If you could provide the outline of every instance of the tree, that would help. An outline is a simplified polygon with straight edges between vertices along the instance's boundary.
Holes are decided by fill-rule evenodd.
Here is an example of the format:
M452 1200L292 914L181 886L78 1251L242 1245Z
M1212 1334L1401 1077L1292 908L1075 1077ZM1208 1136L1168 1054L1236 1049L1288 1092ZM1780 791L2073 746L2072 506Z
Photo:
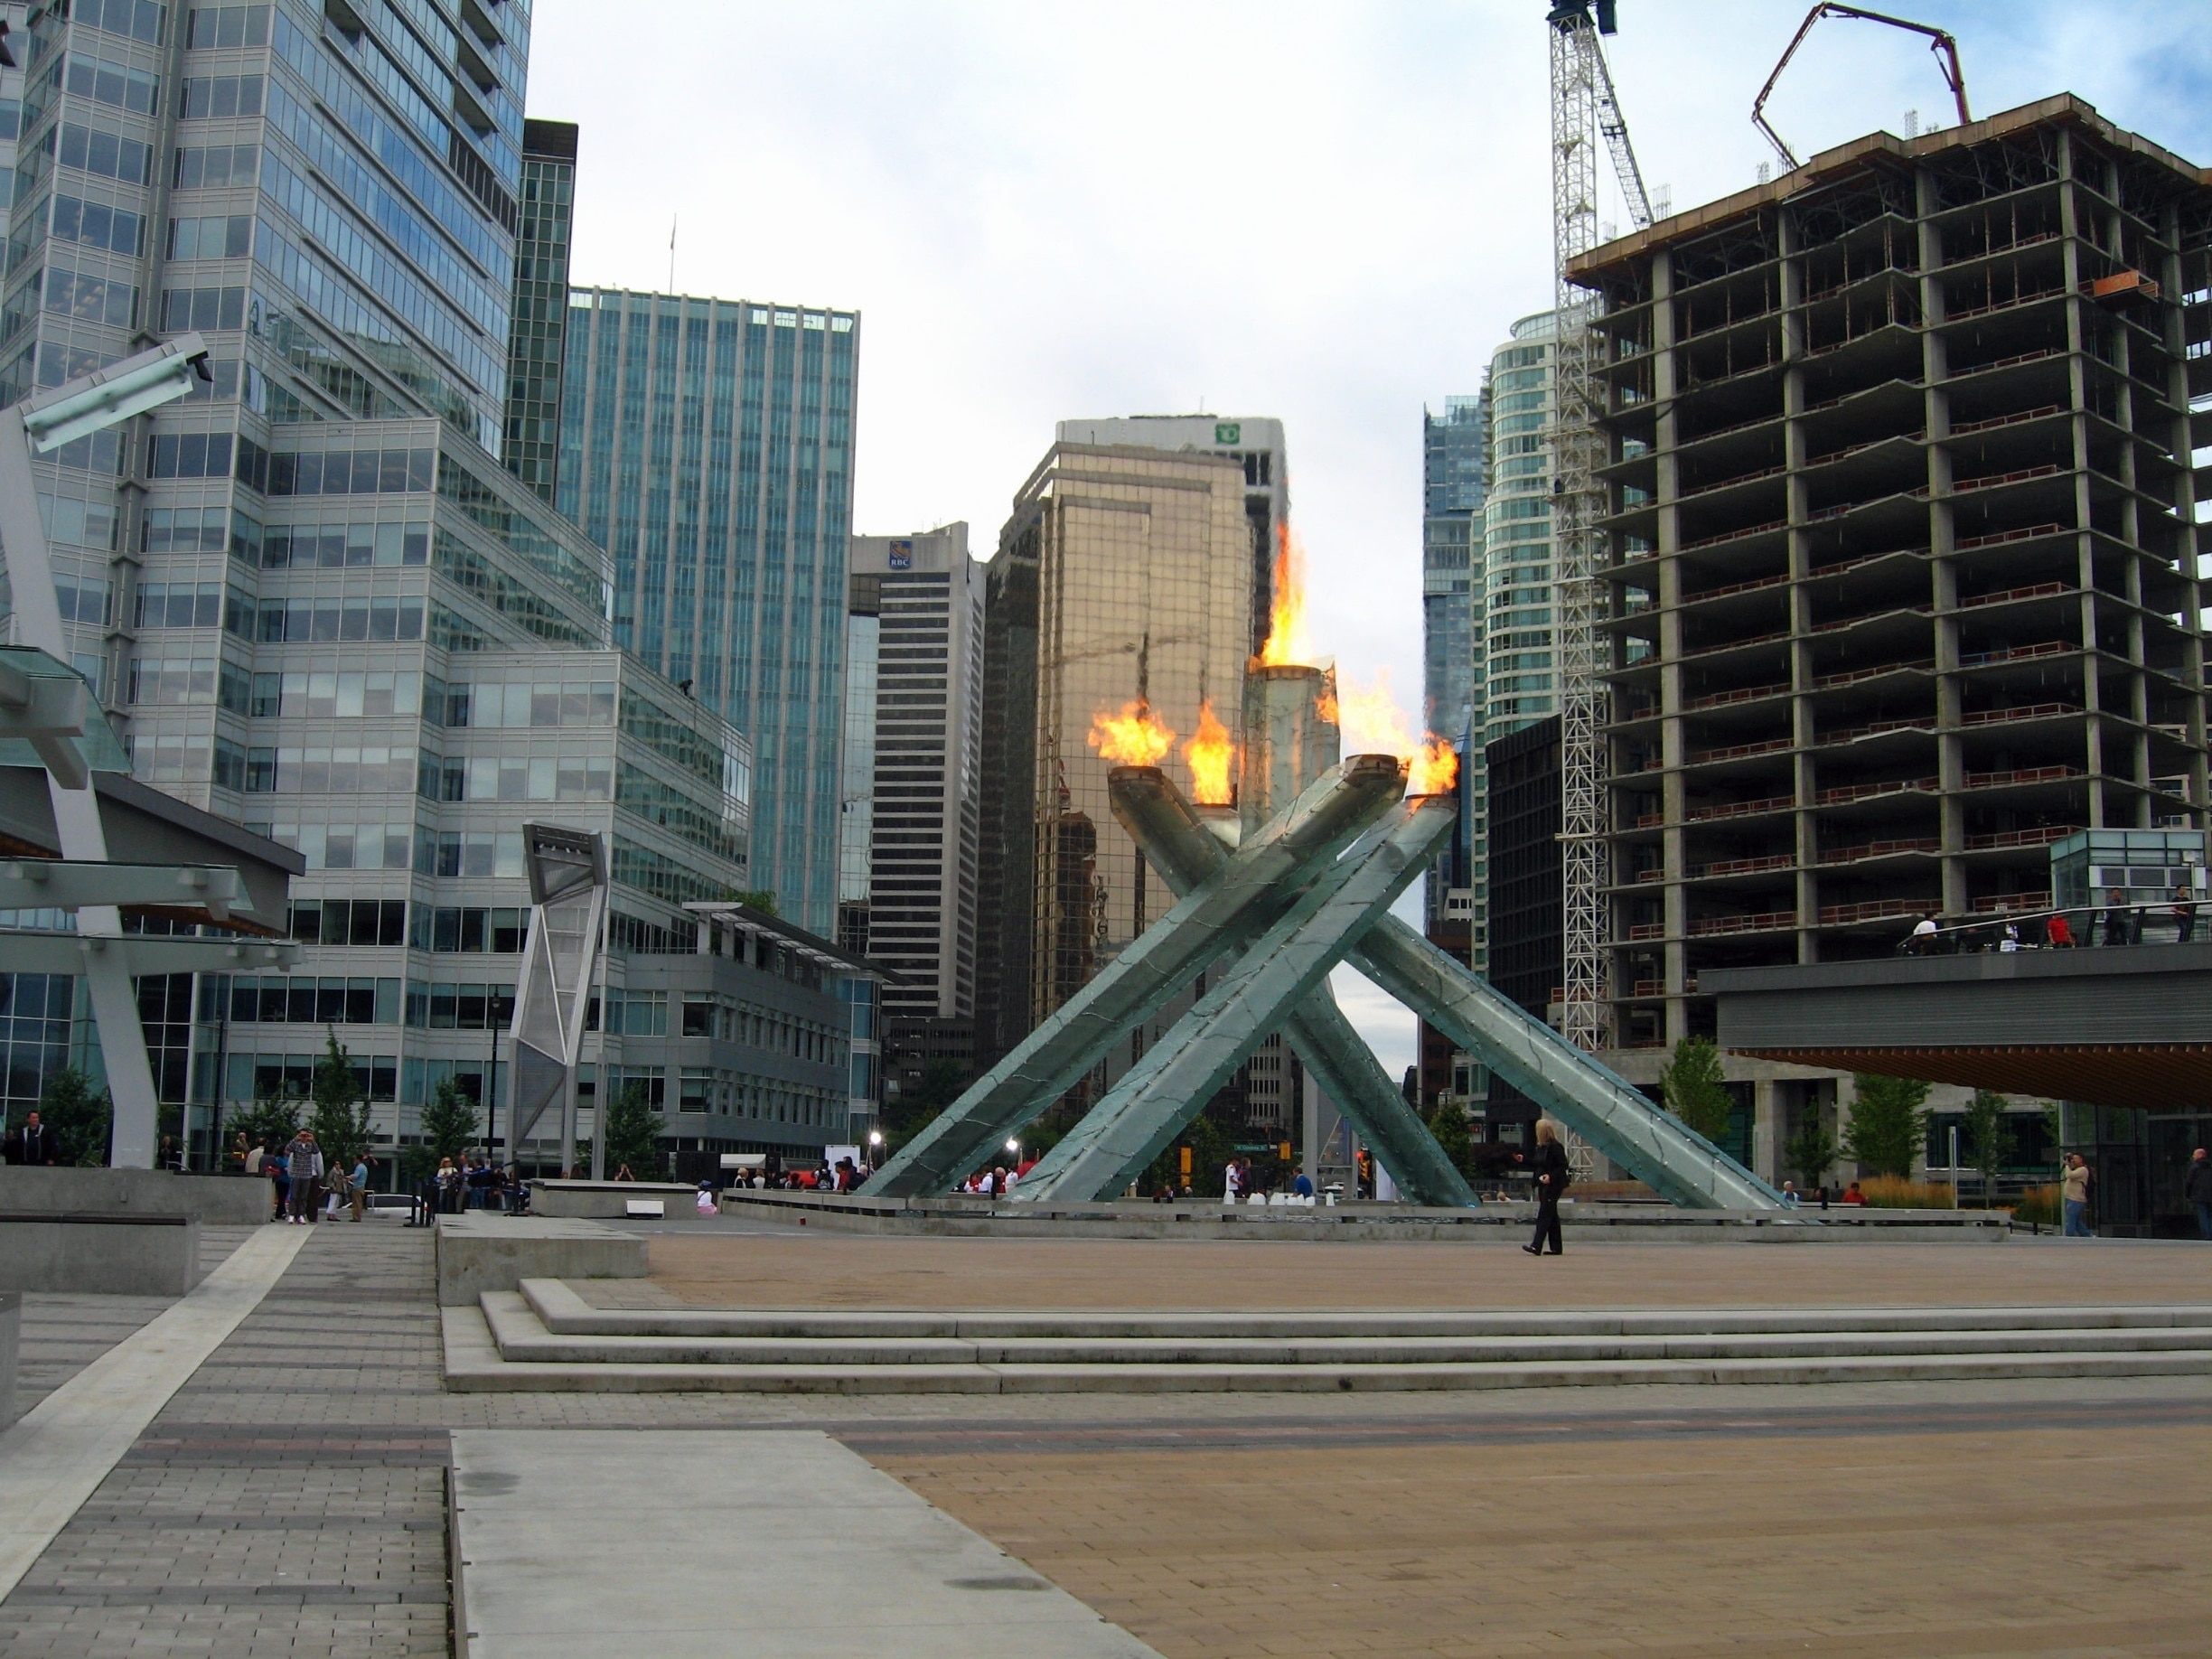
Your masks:
M301 1104L297 1097L280 1093L258 1097L251 1106L231 1116L225 1126L234 1132L246 1134L250 1145L282 1147L298 1129Z
M2002 1096L1989 1090L1977 1090L1967 1108L1964 1128L1970 1142L1973 1162L1982 1177L1982 1207L1988 1209L1997 1171L2010 1161L2017 1147L2017 1139Z
M636 1178L643 1180L660 1179L662 1170L659 1144L661 1126L642 1083L628 1083L607 1110L605 1171L610 1177L626 1165Z
M398 1157L402 1181L410 1191L420 1187L434 1176L442 1158L459 1159L474 1143L480 1126L475 1103L451 1074L442 1079L419 1113L420 1144L403 1149Z
M1824 1121L1817 1106L1807 1111L1785 1146L1785 1159L1806 1191L1821 1186L1838 1156L1838 1141Z
M1679 1042L1668 1064L1661 1071L1660 1083L1666 1107L1692 1130L1715 1143L1728 1133L1734 1101L1722 1078L1720 1051L1709 1038L1691 1036Z
M1844 1155L1875 1174L1908 1177L1915 1157L1925 1145L1929 1113L1923 1108L1930 1085L1926 1082L1871 1073L1855 1073L1856 1098L1851 1124L1842 1141Z
M1467 1108L1456 1101L1439 1099L1438 1104L1423 1120L1446 1158L1465 1176L1473 1178L1477 1173Z
M350 1172L368 1149L372 1132L370 1105L348 1051L336 1039L333 1026L326 1026L326 1050L313 1073L309 1098L312 1109L309 1126L323 1154L326 1170Z
M109 1155L113 1104L107 1090L95 1094L84 1072L67 1065L49 1074L41 1093L38 1109L42 1122L53 1131L58 1147L57 1164L72 1167L98 1167L106 1165Z
M947 1057L926 1061L916 1082L886 1103L884 1114L887 1145L894 1151L904 1146L959 1098L968 1085L969 1073L957 1062Z
M1194 1118L1183 1132L1155 1159L1139 1183L1140 1190L1179 1192L1182 1185L1182 1149L1187 1146L1192 1152L1190 1184L1195 1196L1220 1196L1223 1190L1223 1170L1236 1152L1233 1139L1213 1118L1211 1105Z
M727 900L772 916L778 914L776 892L769 889L750 890L733 890L726 895Z

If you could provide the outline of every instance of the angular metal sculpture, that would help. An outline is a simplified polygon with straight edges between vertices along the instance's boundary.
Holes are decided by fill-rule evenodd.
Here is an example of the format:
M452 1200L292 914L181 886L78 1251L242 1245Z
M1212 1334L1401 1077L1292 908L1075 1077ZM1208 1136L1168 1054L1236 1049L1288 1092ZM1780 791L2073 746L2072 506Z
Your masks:
M1273 923L1288 894L1293 896L1357 834L1403 794L1402 771L1391 755L1354 756L1315 780L1283 813L1248 839L1211 878L1194 888L880 1169L860 1190L867 1195L911 1196L937 1193L972 1172L1011 1134L1049 1108L1083 1078L1129 1030L1148 1019L1212 963Z
M1301 1062L1413 1202L1438 1206L1473 1207L1479 1203L1475 1194L1338 1008L1326 981L1286 1016L1281 1029ZM1178 897L1219 870L1229 857L1221 843L1156 767L1117 768L1110 781L1114 814Z
M510 1030L513 1064L510 1116L511 1146L517 1152L554 1101L561 1103L561 1169L565 1174L574 1167L577 1124L576 1073L604 933L608 880L604 845L599 834L552 826L524 824L525 862L533 903L525 942L523 969ZM594 1134L592 1178L602 1177L605 1136Z
M1394 806L1349 852L1321 872L1290 908L1026 1177L1019 1193L1025 1200L1084 1200L1117 1195L1149 1164L1278 1024L1317 989L1349 944L1369 931L1425 866L1457 819L1456 798L1427 795Z

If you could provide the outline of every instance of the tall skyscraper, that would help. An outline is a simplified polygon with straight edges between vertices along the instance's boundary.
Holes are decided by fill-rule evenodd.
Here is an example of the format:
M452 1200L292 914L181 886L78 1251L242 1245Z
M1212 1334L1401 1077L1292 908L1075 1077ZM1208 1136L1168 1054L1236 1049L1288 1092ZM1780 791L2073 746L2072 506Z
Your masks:
M974 1010L976 899L982 709L983 568L970 557L965 522L905 537L855 536L851 545L846 807L842 832L839 941L902 977L882 991L886 1019L971 1020Z
M558 504L613 557L614 642L748 733L755 742L754 881L775 893L780 912L819 934L834 931L838 886L839 761L858 316L820 308L573 288L567 315Z
M1482 614L1481 513L1486 487L1486 412L1482 397L1448 397L1443 415L1423 412L1423 717L1428 729L1456 743L1461 750L1462 823L1451 844L1427 873L1424 911L1432 936L1448 918L1455 932L1471 922L1479 906L1485 854L1480 740L1469 741L1479 713L1483 643L1477 624ZM1481 927L1472 929L1479 950Z
M1252 521L1246 516L1246 464L1227 455L1060 441L1022 485L987 574L978 1005L978 1057L1008 1048L1173 903L1111 813L1106 781L1112 765L1092 739L1093 719L1142 705L1182 738L1195 733L1206 708L1233 742L1241 739L1243 674L1252 642ZM1167 747L1158 762L1187 792L1195 785L1183 748Z
M418 1104L450 1076L499 1114L484 1129L508 1142L501 1041L529 901L520 865L522 823L540 818L603 833L614 885L601 1027L585 1049L594 1096L634 1081L667 1116L666 1143L683 1148L818 1147L850 1133L849 1010L835 991L836 957L801 939L707 930L684 907L759 884L747 858L751 745L734 725L610 639L608 558L503 465L522 192L528 8L462 5L456 27L434 5L162 6L145 0L82 0L42 9L23 38L26 91L0 319L0 399L88 372L155 336L198 329L209 341L212 381L191 398L35 462L70 651L99 689L141 781L296 847L307 860L286 916L239 918L303 942L297 971L143 982L142 1008L163 1010L156 1076L202 1150L216 1112L305 1082L327 1031L342 1026L388 1154L415 1134Z
M1484 650L1483 730L1477 744L1495 740L1558 709L1554 570L1551 556L1551 448L1553 315L1547 311L1514 323L1509 342L1492 356L1484 388L1488 467L1482 518L1485 608L1480 625Z
M565 336L568 305L568 269L578 129L571 123L525 119L505 428L505 459L510 470L548 501L555 501Z
M1244 472L1244 511L1251 536L1252 618L1250 654L1258 655L1270 630L1275 566L1290 518L1289 479L1282 421L1270 417L1230 417L1200 414L1079 419L1059 422L1055 435L1061 443L1101 445L1129 445L1171 452L1214 455L1234 461Z

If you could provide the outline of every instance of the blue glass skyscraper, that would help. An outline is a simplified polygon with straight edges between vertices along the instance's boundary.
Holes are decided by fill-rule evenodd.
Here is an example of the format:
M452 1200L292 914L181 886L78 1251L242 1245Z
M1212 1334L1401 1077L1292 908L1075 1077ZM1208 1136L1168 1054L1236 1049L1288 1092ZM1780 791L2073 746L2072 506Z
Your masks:
M775 893L780 911L817 933L834 932L838 871L840 726L858 316L827 309L578 288L569 297L557 504L613 557L614 641L753 736L756 756L753 808L753 882Z

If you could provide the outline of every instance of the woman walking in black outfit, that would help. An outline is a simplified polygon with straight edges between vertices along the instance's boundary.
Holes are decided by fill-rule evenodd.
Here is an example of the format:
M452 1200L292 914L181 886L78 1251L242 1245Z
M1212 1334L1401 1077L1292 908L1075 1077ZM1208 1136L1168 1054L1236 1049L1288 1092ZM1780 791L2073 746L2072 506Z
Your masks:
M1555 1124L1548 1118L1539 1119L1535 1126L1537 1143L1532 1165L1539 1207L1532 1241L1522 1248L1532 1255L1542 1255L1548 1238L1551 1255L1563 1254L1558 1204L1571 1178L1568 1161Z

